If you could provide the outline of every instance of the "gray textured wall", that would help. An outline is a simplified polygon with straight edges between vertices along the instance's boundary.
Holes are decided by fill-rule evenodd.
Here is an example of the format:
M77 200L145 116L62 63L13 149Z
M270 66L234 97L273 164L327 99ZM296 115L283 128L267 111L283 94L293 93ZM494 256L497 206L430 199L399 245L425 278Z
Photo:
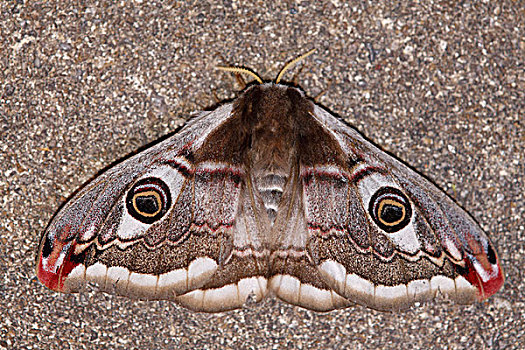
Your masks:
M111 1L66 2L40 1L0 1L0 348L83 349L177 348L181 349L338 348L434 348L513 349L525 343L524 267L525 241L524 151L525 146L524 7L523 1L421 1L392 3L388 1L253 2L228 1L212 4L201 1L167 4L148 0L115 4ZM63 295L49 291L35 280L34 267L38 242L51 217L72 192L112 162L176 129L192 112L236 95L239 88L233 76L213 69L218 63L246 65L271 80L287 60L315 47L318 51L290 73L311 97L323 93L317 101L351 123L382 148L398 156L438 184L470 212L490 234L498 250L506 276L505 288L486 302L465 307L447 303L430 303L399 314L382 313L359 307L321 314L299 309L273 299L245 309L217 315L192 313L169 302L141 302L90 291L77 295Z

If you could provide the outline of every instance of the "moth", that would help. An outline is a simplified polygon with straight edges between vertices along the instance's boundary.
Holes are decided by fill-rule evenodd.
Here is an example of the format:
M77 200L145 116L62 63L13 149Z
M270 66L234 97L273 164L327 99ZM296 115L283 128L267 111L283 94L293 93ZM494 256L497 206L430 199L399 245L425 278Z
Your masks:
M44 233L40 246L36 270L39 281L54 291L77 292L88 282L96 283L102 291L143 299L169 299L196 311L218 312L242 307L249 298L259 301L270 294L286 302L316 311L326 311L358 304L379 310L394 311L441 296L466 304L492 296L502 286L504 279L496 251L486 235L472 217L430 182L366 140L353 128L308 98L299 88L279 83L286 66L274 82L265 83L255 75L258 84L249 86L238 98L211 111L199 112L176 134L109 169L78 192L55 216Z

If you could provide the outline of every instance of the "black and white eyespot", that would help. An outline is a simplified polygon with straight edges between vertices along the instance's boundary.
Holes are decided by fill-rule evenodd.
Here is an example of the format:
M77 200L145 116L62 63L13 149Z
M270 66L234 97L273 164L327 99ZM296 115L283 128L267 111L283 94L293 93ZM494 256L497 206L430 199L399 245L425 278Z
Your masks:
M145 224L151 224L159 220L164 216L171 206L171 197L170 190L167 184L159 178L153 177L149 177L140 180L129 190L126 199L126 207L128 212L132 217Z
M388 233L396 232L407 226L410 222L412 214L411 204L405 194L398 189L390 186L386 186L378 189L372 196L369 203L369 213L379 228Z

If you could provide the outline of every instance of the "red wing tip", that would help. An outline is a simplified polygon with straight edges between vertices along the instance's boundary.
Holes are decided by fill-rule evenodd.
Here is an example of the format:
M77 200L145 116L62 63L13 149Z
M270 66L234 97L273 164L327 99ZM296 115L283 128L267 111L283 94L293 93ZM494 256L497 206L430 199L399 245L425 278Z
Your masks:
M477 289L477 298L479 302L495 294L504 284L504 278L502 270L498 260L493 264L489 263L487 259L482 259L485 263L483 264L475 257L471 256L464 259L466 266L466 271L463 275L469 283Z
M59 276L57 273L50 271L46 270L46 269L43 265L42 257L41 259L40 257L36 273L38 280L48 288L55 291L61 291L62 289Z
M73 257L73 253L76 246L76 242L65 242L58 240L46 247L45 242L40 251L36 274L40 282L53 291L65 292L69 291L64 286L64 282L75 267L81 264L78 256Z
M500 290L504 283L504 277L501 268L498 263L497 268L497 274L486 281L480 281L481 286L477 286L480 292L480 300L483 300L495 294L499 290Z

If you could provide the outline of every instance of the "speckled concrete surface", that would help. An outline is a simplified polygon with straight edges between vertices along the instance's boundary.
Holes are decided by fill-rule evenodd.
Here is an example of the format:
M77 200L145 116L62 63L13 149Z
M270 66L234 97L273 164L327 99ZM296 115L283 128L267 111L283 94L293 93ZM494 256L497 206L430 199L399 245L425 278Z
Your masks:
M198 349L431 348L516 349L525 347L525 231L524 150L525 146L524 1L475 2L431 1L399 2L392 6L389 1L273 2L250 4L231 0L211 5L201 1L167 4L153 1L107 2L1 1L0 6L0 255L0 348L19 349ZM238 86L232 76L212 69L216 64L238 64L250 67L267 78L273 78L284 62L313 47L318 51L295 71L299 83L311 97L323 93L318 102L345 118L368 137L436 182L472 213L489 233L499 252L507 279L503 290L486 302L465 307L447 303L430 303L399 314L382 313L359 307L321 314L290 306L273 299L240 310L216 315L192 313L169 302L134 301L91 291L72 296L50 292L37 281L33 270L40 235L57 209L76 189L108 165L177 128L192 111L213 105L219 100L234 97Z

